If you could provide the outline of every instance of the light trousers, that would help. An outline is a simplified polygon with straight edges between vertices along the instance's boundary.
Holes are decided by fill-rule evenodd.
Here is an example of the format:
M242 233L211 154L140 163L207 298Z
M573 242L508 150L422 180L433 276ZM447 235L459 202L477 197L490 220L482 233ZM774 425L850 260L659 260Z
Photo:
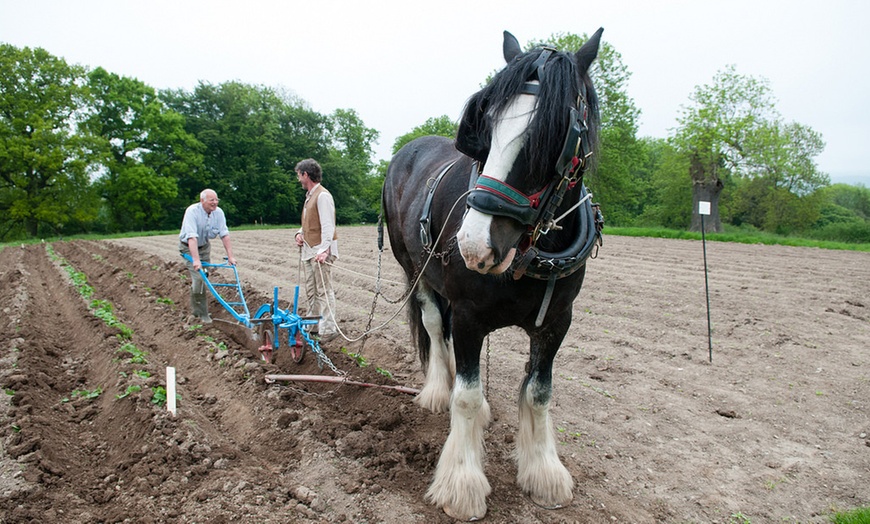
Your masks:
M305 280L305 289L308 306L307 316L320 316L319 327L320 336L337 333L337 326L334 313L336 309L335 297L331 275L331 265L337 257L330 255L322 265L313 258L302 261Z

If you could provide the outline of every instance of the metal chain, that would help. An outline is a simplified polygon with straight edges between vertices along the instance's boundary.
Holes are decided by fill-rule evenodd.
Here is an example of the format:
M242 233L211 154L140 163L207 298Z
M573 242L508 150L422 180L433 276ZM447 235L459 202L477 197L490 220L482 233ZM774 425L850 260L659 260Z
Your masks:
M487 334L486 341L486 375L485 392L485 396L488 400L489 396L489 392L490 362L491 351L490 338L490 334Z
M396 300L392 300L381 292L382 268L382 249L378 249L378 266L375 293L366 329L362 336L354 340L365 339L372 330L371 325L379 296L384 297L385 301L391 304L397 304L402 303L402 305L392 317L376 329L380 329L396 317L404 306L413 291L418 285L424 271L433 258L445 258L452 252L456 244L456 237L454 234L443 251L434 252L430 249L425 249L421 252L420 263L410 280L408 287L400 298ZM448 219L457 206L470 191L467 191L457 198L447 215ZM439 243L447 228L447 219L443 225L435 241L435 246Z

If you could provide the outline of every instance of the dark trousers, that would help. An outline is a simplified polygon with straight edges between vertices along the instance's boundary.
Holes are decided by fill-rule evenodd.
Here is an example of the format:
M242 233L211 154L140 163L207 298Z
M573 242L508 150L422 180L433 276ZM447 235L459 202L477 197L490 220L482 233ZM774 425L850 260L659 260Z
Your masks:
M193 315L200 318L208 318L207 287L199 271L194 270L192 262L185 260L191 276L191 309ZM198 245L199 258L201 262L210 262L210 244ZM182 254L190 255L191 253L188 245L179 241L179 249Z

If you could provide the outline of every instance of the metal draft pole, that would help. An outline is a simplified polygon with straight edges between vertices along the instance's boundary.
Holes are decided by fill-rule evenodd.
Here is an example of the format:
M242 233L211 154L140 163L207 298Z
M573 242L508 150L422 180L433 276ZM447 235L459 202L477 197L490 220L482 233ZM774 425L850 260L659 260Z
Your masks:
M706 301L708 332L708 342L709 360L712 364L712 345L711 326L710 303L710 298L708 278L707 257L706 248L704 216L710 214L710 203L702 201L699 204L699 212L701 225L703 253L705 281Z

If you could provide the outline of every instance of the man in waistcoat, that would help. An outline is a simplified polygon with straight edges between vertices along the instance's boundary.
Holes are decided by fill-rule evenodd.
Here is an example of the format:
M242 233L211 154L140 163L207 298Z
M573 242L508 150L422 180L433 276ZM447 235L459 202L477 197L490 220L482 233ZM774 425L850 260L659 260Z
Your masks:
M305 289L308 302L308 316L321 316L316 332L324 342L333 339L338 333L335 317L335 296L331 276L331 265L338 257L335 204L331 193L321 185L322 171L318 162L312 159L304 159L295 166L298 181L306 192L306 199L303 207L300 230L295 234L295 244L301 248L301 258L305 276Z
M232 266L236 264L224 213L222 209L218 207L219 200L215 191L206 188L200 194L200 202L189 206L185 211L179 237L179 249L182 254L187 254L192 258L192 262L186 261L186 265L189 269L192 283L191 292L191 307L195 322L207 324L212 322L208 310L206 285L199 271L202 267L203 262L210 263L210 240L219 236L226 252L228 261Z

